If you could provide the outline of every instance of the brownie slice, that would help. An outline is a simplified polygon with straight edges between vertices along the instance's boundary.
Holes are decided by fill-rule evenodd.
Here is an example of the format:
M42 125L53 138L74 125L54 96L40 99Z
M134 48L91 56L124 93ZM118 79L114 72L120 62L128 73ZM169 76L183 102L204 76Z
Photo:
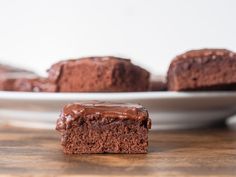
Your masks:
M15 89L15 83L19 80L17 79L26 78L33 78L37 76L35 74L27 73L3 73L1 74L0 75L0 90L7 91L17 91L16 87Z
M78 102L79 103L69 104L64 107L60 116L57 122L56 128L61 134L61 143L63 147L64 153L68 154L89 153L147 153L148 149L148 131L151 127L151 122L148 116L148 113L146 109L140 105L136 104L124 104L105 102L86 102L88 103Z
M17 91L30 92L56 92L57 88L58 87L54 84L49 82L48 79L44 78L36 77L38 78L26 79L28 78L23 78L19 79L15 82L15 86L14 86Z
M49 80L57 85L57 91L62 92L118 92L141 91L147 91L149 84L149 72L148 72L142 68L131 63L131 61L127 59L118 58L114 57L87 57L89 58L84 58L72 60L62 61L55 64L48 70L49 76Z
M192 50L185 53L176 57L171 63L168 72L168 90L173 91L183 91L206 90L229 90L236 89L236 55L234 52L224 49L202 49L200 50Z
M4 65L0 64L0 90L9 91L14 91L16 90L15 85L16 81L21 78L35 78L37 75L34 73L33 72L18 68L12 67L13 66Z

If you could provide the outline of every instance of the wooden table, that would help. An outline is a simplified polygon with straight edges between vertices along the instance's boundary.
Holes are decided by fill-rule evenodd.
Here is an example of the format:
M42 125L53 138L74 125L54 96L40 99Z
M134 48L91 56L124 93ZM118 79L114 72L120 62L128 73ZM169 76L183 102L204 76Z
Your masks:
M94 175L99 176L175 176L236 176L236 129L222 128L207 129L203 130L181 131L154 131L150 132L150 153L138 155L117 155L113 154L89 155L64 155L61 150L59 139L59 135L55 131L26 129L9 127L0 127L0 176L65 176L69 175L92 176Z

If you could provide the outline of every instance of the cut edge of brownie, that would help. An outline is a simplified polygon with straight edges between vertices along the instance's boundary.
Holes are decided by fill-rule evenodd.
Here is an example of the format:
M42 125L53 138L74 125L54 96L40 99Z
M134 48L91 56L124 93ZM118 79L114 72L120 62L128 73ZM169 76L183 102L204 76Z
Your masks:
M97 78L98 76L94 78L87 79L86 84L78 84L83 87L81 88L77 85L76 89L71 86L73 89L69 92L118 92L141 91L148 91L150 74L148 71L141 67L132 63L130 59L126 59L112 56L103 56L99 57L90 57L74 59L60 61L52 65L50 69L48 69L48 77L49 81L53 82L58 86L57 90L60 92L68 92L69 90L63 88L66 72L66 65L71 64L69 65L93 64L98 67L92 66L100 70L107 71L103 68L105 68L105 63L112 67L108 70L114 70L108 75L104 75L103 78ZM94 79L98 79L101 81L99 86L95 87L93 81ZM124 69L128 69L128 73L124 72ZM103 80L109 78L112 80L108 81ZM84 83L81 80L80 83ZM105 82L103 86L102 82ZM92 81L89 80L92 79ZM96 72L98 71L93 71Z
M113 59L122 61L131 62L131 61L132 60L123 58L112 56L94 56L90 57L86 57L76 58L62 60L53 64L47 71L49 75L49 80L53 82L57 82L60 79L63 68L63 66L69 62L77 63L78 62L85 62L89 60L93 60L99 62L103 60L104 61L109 59Z
M98 113L98 112L81 116L78 116L78 111L80 112L82 110L78 110L75 116L76 109L73 109L67 112L68 106L65 106L57 122L56 130L61 133L61 141L63 148L64 153L69 154L94 153L148 153L148 132L151 127L151 121L145 108L142 108L142 110L133 109L134 113L139 114L139 118L126 117L122 117L112 115L112 114L104 116L104 115ZM136 111L144 111L142 114ZM132 112L132 108L127 112Z

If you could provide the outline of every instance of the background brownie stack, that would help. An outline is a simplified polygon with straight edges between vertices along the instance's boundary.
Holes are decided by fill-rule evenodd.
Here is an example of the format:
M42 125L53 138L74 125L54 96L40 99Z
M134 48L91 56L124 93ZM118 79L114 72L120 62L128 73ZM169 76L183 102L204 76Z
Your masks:
M191 50L175 57L170 64L167 75L167 79L164 77L150 77L150 73L144 69L134 64L128 59L120 58L111 56L99 57L90 57L61 61L52 65L48 72L48 78L43 78L38 76L32 72L4 65L0 65L0 90L13 91L44 92L129 92L152 91L196 91L219 90L236 90L236 54L230 50L222 49L201 49L199 50Z
M127 92L148 91L149 87L149 72L142 68L131 63L130 59L126 59L108 56L109 57L92 57L69 60L62 61L55 64L48 70L48 78L34 77L31 78L27 77L20 77L14 82L14 86L11 90L19 91L38 92Z
M15 83L15 90L19 91L32 92L56 92L57 88L55 84L48 82L48 79L46 78L38 77L36 78L24 78L18 79Z
M15 86L16 82L21 78L25 78L29 79L39 77L36 74L30 71L6 65L4 65L0 64L0 90L10 91L14 91L17 90Z

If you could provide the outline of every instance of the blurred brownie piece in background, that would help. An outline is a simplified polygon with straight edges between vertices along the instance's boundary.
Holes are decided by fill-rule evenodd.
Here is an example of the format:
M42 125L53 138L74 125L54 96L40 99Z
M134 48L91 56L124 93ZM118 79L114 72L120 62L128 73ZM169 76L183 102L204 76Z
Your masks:
M202 49L200 50L192 50L185 53L176 57L171 63L168 72L168 90L173 91L183 91L206 90L229 90L236 89L236 55L234 52L224 49Z
M24 78L18 79L15 83L15 88L17 91L32 92L56 92L57 88L58 87L54 84L49 82L48 79L44 78L37 77L37 78L30 79Z
M64 153L68 154L91 153L147 153L148 149L148 131L151 127L151 121L149 118L147 110L139 104L125 104L105 102L99 102L81 102L65 105L57 122L56 128L61 134L61 144L62 144Z
M0 64L0 74L5 73L10 73L8 72L13 73L19 73L17 72L24 73L33 73L33 72L23 69L11 66L10 65Z
M125 59L114 57L108 56L110 57L91 57L71 60L63 61L57 63L53 65L48 71L49 75L48 77L49 81L57 85L57 91L62 92L116 92L143 91L147 91L149 86L149 72L142 68L131 63L130 59Z
M149 87L149 91L165 91L167 90L167 86L166 77L161 75L151 75L150 80Z
M38 76L34 73L30 71L14 67L8 65L4 65L0 64L0 90L9 91L14 91L16 90L15 85L15 83L18 79L23 78L27 78L29 79L37 77Z

